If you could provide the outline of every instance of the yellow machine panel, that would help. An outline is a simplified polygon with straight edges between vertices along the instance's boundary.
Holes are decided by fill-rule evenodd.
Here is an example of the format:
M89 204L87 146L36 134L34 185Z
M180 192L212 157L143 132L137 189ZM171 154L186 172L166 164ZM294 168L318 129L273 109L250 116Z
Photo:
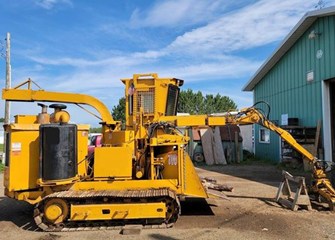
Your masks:
M95 220L127 219L150 218L165 218L166 207L164 202L160 202L156 203L136 203L124 204L126 203L118 204L97 204L75 205L71 205L71 212L70 221Z
M114 178L131 179L132 175L132 153L130 148L126 147L119 147L107 148L99 147L95 149L94 178Z
M33 189L39 187L37 183L39 176L39 124L28 124L29 120L33 120L32 116L24 116L15 118L21 123L17 124L12 124L7 127L9 136L8 140L9 146L9 166L5 169L4 186L10 191L16 191L29 189ZM78 128L77 138L78 160L78 174L83 176L86 172L86 162L84 160L87 155L87 142L89 125L79 125ZM27 122L27 124L22 124L23 122Z
M163 160L164 168L163 172L162 172L164 180L165 179L178 179L178 153L177 151L173 151L167 154L159 155L157 157L162 159Z
M206 198L208 197L207 193L204 189L202 184L195 169L194 169L192 161L188 154L185 157L185 169L187 169L187 170L184 177L184 185L185 187L184 194L189 196Z
M9 163L9 167L6 171L6 175L8 178L5 182L5 187L10 191L15 191L28 189L32 189L37 187L37 180L39 176L39 124L10 124L7 129L9 136L8 141L7 139L10 154L5 158L9 157Z
M108 134L108 140L106 139L108 143L112 144L114 146L120 146L118 147L124 146L129 144L126 143L131 143L134 138L134 131L118 131L120 132L115 132Z
M86 168L87 168L85 159L87 155L88 151L87 142L88 144L88 139L89 125L78 125L77 139L77 143L78 149L77 147L78 159L78 175L82 176L86 175Z
M208 117L208 121L207 125L212 126L220 126L225 125L225 118L221 117Z
M176 125L179 126L193 126L206 125L206 121L207 117L208 116L202 115L198 116L194 116L190 117L188 116L183 116L179 117L176 121Z
M14 115L15 121L15 123L24 124L38 123L38 117L35 115L16 115L15 117Z

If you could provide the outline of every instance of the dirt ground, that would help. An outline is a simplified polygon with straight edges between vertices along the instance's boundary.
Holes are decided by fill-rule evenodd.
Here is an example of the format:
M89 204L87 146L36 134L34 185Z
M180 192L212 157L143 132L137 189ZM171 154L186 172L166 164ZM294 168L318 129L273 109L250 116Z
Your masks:
M182 203L182 214L173 228L169 229L142 229L140 235L120 235L119 230L74 232L46 233L38 230L32 219L32 207L28 204L15 201L3 196L2 177L0 174L0 239L35 239L39 240L70 239L160 239L166 240L183 239L309 239L335 239L335 215L323 208L316 210L315 208L311 211L301 210L294 212L284 208L273 201L281 178L281 171L274 166L264 165L232 165L225 166L202 167L197 169L200 176L216 178L218 182L234 186L234 192L226 192L227 199L188 200Z

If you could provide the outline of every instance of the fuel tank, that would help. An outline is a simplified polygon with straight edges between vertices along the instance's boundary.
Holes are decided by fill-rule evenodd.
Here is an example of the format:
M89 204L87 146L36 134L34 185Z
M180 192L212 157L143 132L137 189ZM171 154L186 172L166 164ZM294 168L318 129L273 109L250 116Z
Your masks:
M77 158L77 125L73 124L42 124L39 129L40 133L40 147L41 173L42 180L44 181L69 179L75 177L77 173L77 166L76 162Z

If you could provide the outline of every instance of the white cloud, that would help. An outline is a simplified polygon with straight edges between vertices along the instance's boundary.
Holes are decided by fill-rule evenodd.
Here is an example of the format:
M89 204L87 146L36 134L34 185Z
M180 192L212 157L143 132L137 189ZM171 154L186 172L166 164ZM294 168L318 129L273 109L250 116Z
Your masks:
M190 63L189 65L179 66L162 67L161 74L173 76L177 76L186 80L189 82L198 81L210 80L214 80L233 79L241 78L245 77L249 77L250 73L255 72L262 63L258 61L254 61L234 56L228 56L219 61L195 64Z
M57 58L48 58L36 56L29 56L28 58L40 64L59 66L60 65L65 65L75 67L91 67L103 65L131 65L133 61L131 60L133 59L128 59L121 56L112 58L95 60L78 58L65 57Z
M115 87L119 78L130 77L128 73L157 72L161 75L181 77L188 81L196 81L205 79L248 78L262 63L253 59L240 57L235 51L264 45L282 39L307 10L315 5L311 3L300 0L295 1L283 0L279 2L275 0L263 0L225 14L205 26L193 30L178 37L168 45L159 50L150 50L142 52L124 53L114 53L106 58L88 59L67 57L54 58L29 55L30 59L42 66L46 65L59 66L73 66L72 72L66 74L62 74L52 80L58 89L77 90L86 90L92 88L92 81L95 88L101 88L105 86ZM179 3L184 14L196 5L193 0L177 1L172 0L157 3L149 12L152 18L163 16L167 18L164 14L155 15L163 6L164 12L172 11ZM205 10L221 2L212 0L207 8L203 6L203 2L198 3ZM182 18L176 18L176 22ZM174 16L179 14L171 14Z
M180 36L173 42L169 46L170 51L179 51L183 53L187 52L191 54L195 52L232 52L238 50L248 49L268 44L282 39L307 11L313 9L315 4L310 1L300 0L293 1L289 0L278 1L276 0L262 0L238 10L225 14L220 18L202 27L195 29Z
M48 10L52 9L55 5L60 4L65 4L71 6L73 5L71 1L72 0L35 0L35 4L43 8Z
M160 26L171 26L188 21L189 16L197 17L199 15L196 4L202 5L204 14L208 12L215 13L216 18L211 19L207 16L200 16L196 21L210 21L203 26L185 33L175 39L168 45L158 50L149 49L145 51L128 53L118 52L107 53L95 58L75 58L67 56L56 58L45 56L29 54L29 58L36 63L35 81L40 78L42 87L47 86L49 90L81 92L89 93L99 98L112 99L108 104L110 108L117 103L117 99L123 94L123 86L119 79L131 77L133 73L157 72L162 77L175 77L185 79L188 83L209 80L218 82L218 88L213 89L213 93L222 90L222 86L230 84L224 79L231 81L246 81L257 69L262 64L253 57L244 57L238 52L247 49L251 49L281 40L308 10L314 9L314 4L309 1L298 0L294 1L284 0L280 1L272 0L262 0L219 16L211 6L223 2L211 0L208 7L204 7L205 1L197 1L193 0L179 1L169 0L171 1L158 2L146 13L138 11L133 14L132 21L144 15L142 26L155 26L155 22ZM250 93L241 93L242 86L236 86L232 89L222 93L236 100L239 106L249 106L252 101ZM46 65L55 66L71 66L70 72L64 73L60 72L57 78L40 74ZM163 13L172 12L178 2L181 7L176 14L163 15L161 7L165 7Z
M241 50L250 49L272 43L283 39L306 12L315 9L315 5L312 1L298 0L294 1L288 0L276 1L278 0L262 0L230 12L220 13L221 10L215 10L210 7L214 4L225 5L219 1L210 1L210 5L202 6L205 2L199 1L193 2L193 0L177 1L172 0L168 1L159 2L146 13L146 17L142 17L138 24L142 26L172 26L176 24L188 24L188 17L193 16L197 21L206 18L206 16L198 17L196 11L192 9L200 5L205 16L208 8L213 10L209 11L217 17L203 26L193 29L179 36L167 46L159 50L154 51L150 50L146 52L135 54L153 58L162 57L167 55L209 58L220 56L221 54L236 53ZM133 14L132 21L140 17L138 11ZM166 12L174 12L168 17L162 13L162 8ZM179 3L182 6L177 10L172 11ZM334 4L335 0L327 3ZM192 12L192 14L185 14L188 12ZM179 14L179 11L184 14ZM218 8L223 9L224 7Z
M144 52L137 52L133 53L131 57L138 59L156 59L162 57L163 57L168 54L163 48L162 50L158 51L148 50L150 51Z
M187 80L188 82L209 79L239 78L248 76L260 66L261 62L246 59L234 56L221 56L221 58L213 62L201 62L197 63L193 62L178 64L174 64L168 65L160 62L152 65L150 63L150 59L147 63L142 56L136 58L132 56L127 57L134 60L131 63L127 62L119 63L119 65L109 64L112 62L116 62L116 60L103 61L92 63L95 66L91 68L83 67L86 65L80 65L70 73L61 74L57 77L50 77L41 75L34 78L38 77L43 83L53 84L49 86L55 89L65 89L68 91L84 91L89 89L110 87L111 88L121 86L119 79L130 77L132 73L158 72L160 76L171 77L178 77ZM68 64L56 59L50 62L46 59L44 64L50 64L65 65ZM38 64L43 64L41 58ZM73 59L73 63L77 60Z
M203 1L195 0L169 0L165 1L157 1L152 7L147 10L141 10L138 8L133 11L131 18L131 24L136 27L174 27L181 24L185 26L195 24L202 23L214 18L217 16L217 13L224 10L229 6L233 5L237 5L240 1L210 0ZM243 2L246 4L246 1Z

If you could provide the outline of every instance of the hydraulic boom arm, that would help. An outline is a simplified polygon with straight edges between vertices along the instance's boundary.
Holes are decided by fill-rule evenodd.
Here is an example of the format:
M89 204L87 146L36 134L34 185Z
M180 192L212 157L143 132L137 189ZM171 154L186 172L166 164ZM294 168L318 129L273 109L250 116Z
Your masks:
M335 198L335 191L330 181L325 174L325 170L321 163L322 161L313 155L303 147L294 139L290 133L279 127L267 119L267 117L255 107L249 107L251 108L242 109L237 115L233 116L229 116L225 119L227 124L241 124L239 125L248 124L258 124L276 133L289 144L300 153L313 164L313 176L312 191L317 194L325 198L328 203L331 210L334 210Z
M294 139L290 133L283 129L277 126L266 118L264 115L255 108L251 107L251 108L242 109L237 116L236 116L232 118L228 118L228 123L237 124L258 124L276 133L296 150L300 153L310 161L314 163L314 162L318 159L311 154L311 153L304 148Z

